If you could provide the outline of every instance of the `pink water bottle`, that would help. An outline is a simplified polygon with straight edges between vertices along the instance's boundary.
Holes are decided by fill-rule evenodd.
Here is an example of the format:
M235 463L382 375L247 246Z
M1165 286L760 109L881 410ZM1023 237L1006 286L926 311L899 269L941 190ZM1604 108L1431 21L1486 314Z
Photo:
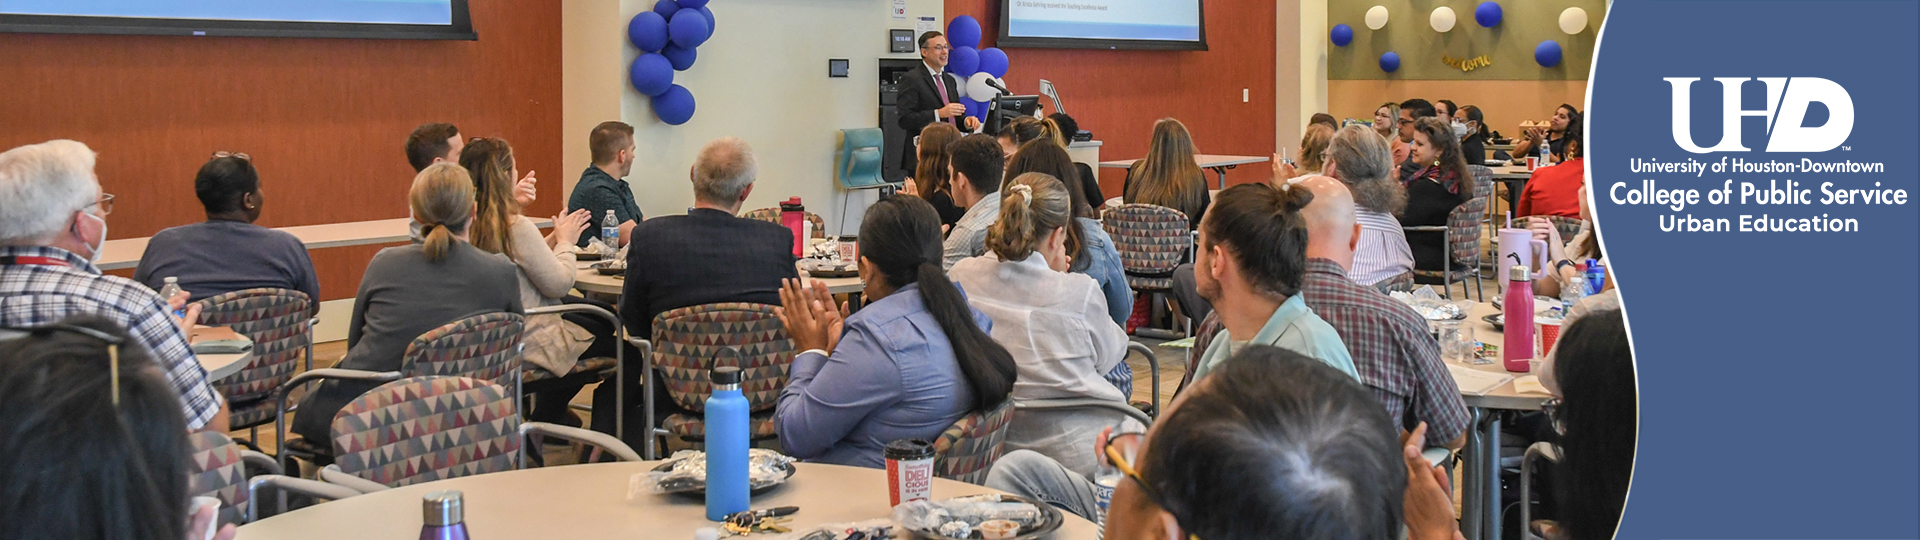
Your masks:
M805 257L805 249L808 244L805 231L807 220L805 216L805 210L800 197L795 196L780 204L781 214L781 224L791 230L794 236L793 253L796 257Z
M1504 335L1502 350L1503 365L1508 372L1525 373L1530 371L1530 362L1534 355L1534 299L1528 266L1516 264L1509 268L1509 282L1507 286L1503 305Z

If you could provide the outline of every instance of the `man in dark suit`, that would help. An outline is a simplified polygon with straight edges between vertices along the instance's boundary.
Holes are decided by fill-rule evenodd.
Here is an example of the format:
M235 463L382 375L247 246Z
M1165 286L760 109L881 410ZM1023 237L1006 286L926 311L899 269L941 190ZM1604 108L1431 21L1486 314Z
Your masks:
M959 82L955 76L942 72L948 62L951 49L944 35L934 30L920 35L919 46L925 69L910 70L900 76L897 105L899 127L905 131L910 141L926 126L937 121L951 123L963 131L973 131L979 128L978 118L965 116L965 107L960 103ZM917 152L911 143L901 147L903 169L911 173L917 165Z
M657 217L637 224L631 232L620 315L631 336L651 338L653 317L670 310L709 303L742 302L778 305L781 280L798 277L791 230L777 224L735 216L752 189L757 167L751 148L742 140L730 137L711 142L700 151L691 173L696 202L686 215ZM643 413L628 408L626 435L630 444L644 443ZM628 355L628 405L639 404L638 355ZM614 385L602 385L595 395L595 411L609 411L614 397ZM656 388L656 417L675 410L665 392ZM613 416L597 414L593 417L595 430L612 433Z

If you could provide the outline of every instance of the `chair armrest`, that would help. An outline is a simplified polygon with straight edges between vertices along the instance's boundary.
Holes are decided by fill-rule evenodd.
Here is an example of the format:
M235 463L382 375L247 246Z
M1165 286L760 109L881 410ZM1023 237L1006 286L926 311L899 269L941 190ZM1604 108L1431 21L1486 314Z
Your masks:
M364 494L388 490L387 486L344 472L335 464L322 468L319 472L320 479L328 484L339 486Z
M522 437L535 434L554 437L570 441L582 443L608 451L622 461L642 461L639 455L626 444L618 439L602 433L584 429L540 422L528 422L521 424L520 431Z
M254 476L248 480L247 487L249 497L245 520L250 522L260 517L257 506L261 498L261 488L271 488L286 492L290 492L326 500L340 500L362 494L351 489L327 483L275 474ZM277 509L276 514L287 511L283 506Z
M1449 230L1447 226L1433 225L1427 226L1403 226L1403 231L1408 232L1446 232Z
M1148 412L1149 416L1156 417L1160 409L1161 387L1161 375L1157 356L1149 346L1131 340L1128 344L1128 355L1139 354L1144 356L1149 366L1152 385L1150 392L1152 401L1150 410Z
M1147 426L1151 426L1154 419L1144 412L1127 404L1108 400L1088 398L1057 398L1055 399L1025 400L1015 400L1015 410L1021 411L1063 410L1082 409L1103 409L1113 411L1132 418Z
M1542 457L1550 461L1556 462L1560 461L1560 454L1558 449L1555 445L1545 442L1535 442L1527 448L1524 457L1525 459L1530 460L1536 457Z
M286 413L289 409L287 401L293 390L315 381L331 379L376 382L381 383L389 382L403 378L400 372L380 372L335 368L308 370L294 376L274 390L273 399L276 405L275 434L278 444L284 445L288 439L286 424ZM280 459L283 470L292 469L290 458L285 451L280 451ZM311 353L311 339L308 346Z
M240 452L240 456L244 465L254 466L266 471L268 474L279 475L285 473L276 459L258 451L242 448Z
M622 328L618 316L597 305L584 304L565 304L524 309L524 315L529 316L543 314L570 313L582 313L608 321L617 329Z

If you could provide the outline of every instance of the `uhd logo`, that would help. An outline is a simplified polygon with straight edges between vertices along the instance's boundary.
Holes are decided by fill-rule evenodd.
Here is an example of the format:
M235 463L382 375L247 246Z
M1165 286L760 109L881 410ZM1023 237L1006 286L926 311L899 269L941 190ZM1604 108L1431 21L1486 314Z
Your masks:
M1759 116L1766 119L1768 131L1767 152L1825 152L1840 146L1850 136L1854 119L1854 108L1848 92L1837 83L1821 78L1798 77L1757 78L1766 85L1767 101L1763 110L1742 109L1741 84L1753 78L1739 77L1713 78L1721 83L1723 91L1723 137L1717 145L1706 149L1694 144L1691 134L1690 86L1698 77L1663 78L1671 84L1673 100L1673 138L1682 149L1696 153L1750 151L1741 143L1741 119L1745 116ZM1825 125L1808 127L1803 126L1810 103L1822 103L1829 112Z

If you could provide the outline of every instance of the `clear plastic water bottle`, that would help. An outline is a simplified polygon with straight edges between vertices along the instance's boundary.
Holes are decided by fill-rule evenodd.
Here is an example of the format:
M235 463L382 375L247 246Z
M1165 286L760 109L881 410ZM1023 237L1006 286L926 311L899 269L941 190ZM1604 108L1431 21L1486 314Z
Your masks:
M602 223L601 234L603 240L609 247L616 248L620 247L619 240L619 230L620 222L617 218L614 210L608 210Z
M174 276L169 276L164 278L164 284L159 293L164 301L169 301L174 297L184 291L178 283L178 278ZM172 312L176 318L183 318L185 313L185 307L184 305L179 309L174 309Z
M1561 300L1564 305L1562 314L1569 314L1574 307L1589 294L1587 289L1588 285L1584 275L1584 264L1576 264L1577 276L1571 279L1567 279L1561 286L1560 293Z
M1101 540L1104 536L1104 526L1113 494L1124 474L1110 463L1101 465L1096 471L1093 481L1093 488L1097 503L1096 530L1096 539Z
M1543 167L1552 163L1551 144L1543 136L1542 143L1539 147L1539 158L1538 160L1539 166Z

